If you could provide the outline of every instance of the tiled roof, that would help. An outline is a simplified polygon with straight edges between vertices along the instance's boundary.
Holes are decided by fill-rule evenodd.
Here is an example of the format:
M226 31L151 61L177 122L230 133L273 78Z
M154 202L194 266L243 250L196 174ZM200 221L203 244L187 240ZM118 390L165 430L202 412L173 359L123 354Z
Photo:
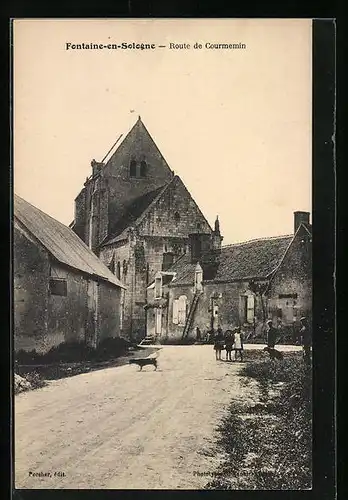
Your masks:
M254 278L266 278L274 271L279 264L285 252L293 238L293 235L282 236L252 240L246 242L223 246L221 250L220 260L214 282L222 282ZM190 255L185 253L169 270L177 273L173 284L193 284L196 263L191 263Z
M91 276L96 276L108 281L114 285L124 288L125 287L87 246L71 229L48 215L18 196L14 194L14 217L49 251L52 256L60 262L70 267L81 271Z
M125 233L128 228L136 223L139 218L151 205L157 197L168 185L168 183L135 199L130 205L127 209L125 213L117 222L112 231L112 236L107 238L106 240L102 242L102 246L112 244L126 236Z

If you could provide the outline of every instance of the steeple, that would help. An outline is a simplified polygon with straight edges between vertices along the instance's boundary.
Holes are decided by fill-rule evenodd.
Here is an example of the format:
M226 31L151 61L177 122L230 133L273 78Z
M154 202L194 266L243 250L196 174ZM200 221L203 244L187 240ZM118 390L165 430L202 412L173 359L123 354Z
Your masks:
M221 252L221 245L223 238L221 235L220 230L220 224L218 216L217 215L214 226L214 230L212 234L212 243L213 251L218 254Z

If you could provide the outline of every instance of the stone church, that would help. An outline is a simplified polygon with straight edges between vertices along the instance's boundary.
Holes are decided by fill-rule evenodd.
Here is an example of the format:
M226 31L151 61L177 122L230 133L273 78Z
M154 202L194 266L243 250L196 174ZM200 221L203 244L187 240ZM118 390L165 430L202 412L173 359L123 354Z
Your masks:
M75 211L74 220L70 226L76 233L127 287L122 291L121 308L121 334L139 339L145 336L148 310L146 306L147 298L147 286L152 282L159 271L165 271L170 267L183 255L189 251L189 240L201 233L207 235L219 248L222 239L219 232L219 224L213 230L195 202L179 176L175 175L164 158L139 116L134 126L118 145L116 150L105 163L91 161L92 171L75 200ZM196 237L197 245L202 240Z

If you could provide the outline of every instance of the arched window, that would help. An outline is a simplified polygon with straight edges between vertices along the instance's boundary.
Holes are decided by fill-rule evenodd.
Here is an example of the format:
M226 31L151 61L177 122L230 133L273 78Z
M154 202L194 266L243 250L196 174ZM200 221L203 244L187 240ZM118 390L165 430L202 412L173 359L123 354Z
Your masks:
M147 164L145 160L142 160L140 164L140 177L146 177L147 171Z
M117 264L117 274L116 274L118 279L120 279L121 275L121 270L120 261L118 261Z
M109 267L110 271L114 274L115 274L115 262L114 255L113 255L110 263L108 267Z
M136 177L137 163L135 159L132 159L130 162L130 177Z
M201 224L199 223L197 223L196 228L197 226L197 231L200 231L201 229Z
M181 221L180 220L180 214L177 212L175 212L174 215L174 220L177 222Z
M179 297L178 302L178 324L182 326L184 326L186 321L187 300L187 297L184 295L183 295Z

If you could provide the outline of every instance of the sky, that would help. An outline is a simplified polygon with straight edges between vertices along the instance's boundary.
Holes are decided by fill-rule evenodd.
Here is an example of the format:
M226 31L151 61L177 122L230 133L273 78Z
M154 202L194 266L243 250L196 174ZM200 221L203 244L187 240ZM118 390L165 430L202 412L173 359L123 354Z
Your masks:
M67 226L74 218L74 200L91 172L90 160L101 161L120 134L126 134L140 116L169 165L181 178L210 223L219 215L221 231L226 244L257 238L293 233L293 211L311 211L312 195L311 104L311 20L215 19L80 20L76 19L26 19L14 21L14 192ZM78 44L87 43L155 43L154 50L66 50L66 43ZM206 43L246 44L246 49L208 49ZM190 44L190 49L169 49L169 43ZM201 43L203 49L193 49L195 42Z

